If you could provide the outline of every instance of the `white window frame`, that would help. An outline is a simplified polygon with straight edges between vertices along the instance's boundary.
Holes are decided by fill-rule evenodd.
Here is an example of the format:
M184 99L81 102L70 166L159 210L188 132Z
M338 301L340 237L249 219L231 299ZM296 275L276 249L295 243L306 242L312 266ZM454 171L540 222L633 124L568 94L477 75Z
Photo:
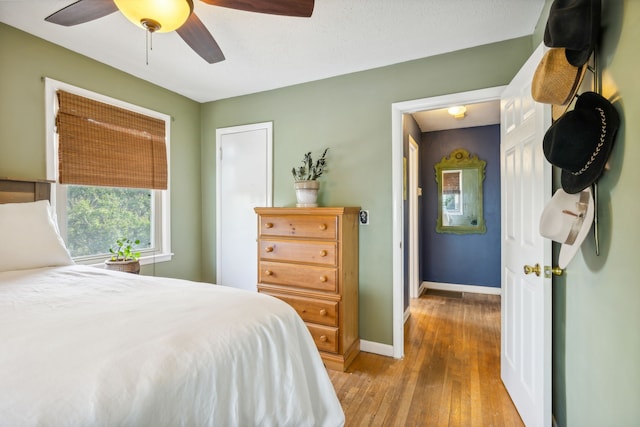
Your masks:
M173 254L171 250L170 189L169 169L170 165L170 128L171 116L151 110L49 78L45 78L45 104L46 112L45 116L46 136L46 173L47 179L53 181L51 195L51 204L59 219L60 227L66 226L66 199L66 192L62 185L56 185L58 177L58 135L55 128L56 116L59 108L56 93L59 89L64 91L139 113L164 121L165 125L165 139L167 158L167 190L151 190L153 195L152 212L153 227L151 231L154 237L155 248L151 250L141 250L140 262L142 265L170 261ZM104 254L99 256L77 257L73 258L76 263L89 265L102 266L105 258ZM61 230L62 234L66 235L65 230Z

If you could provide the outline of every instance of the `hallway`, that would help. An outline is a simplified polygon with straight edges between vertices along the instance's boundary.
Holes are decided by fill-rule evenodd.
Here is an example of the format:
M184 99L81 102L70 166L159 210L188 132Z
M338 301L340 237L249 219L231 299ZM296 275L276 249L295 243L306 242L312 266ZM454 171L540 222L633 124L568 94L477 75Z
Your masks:
M522 422L500 379L500 296L491 295L451 293L438 294L433 292L411 301L411 315L405 325L405 358L401 360L361 352L346 373L328 371L346 415L346 426L523 426Z

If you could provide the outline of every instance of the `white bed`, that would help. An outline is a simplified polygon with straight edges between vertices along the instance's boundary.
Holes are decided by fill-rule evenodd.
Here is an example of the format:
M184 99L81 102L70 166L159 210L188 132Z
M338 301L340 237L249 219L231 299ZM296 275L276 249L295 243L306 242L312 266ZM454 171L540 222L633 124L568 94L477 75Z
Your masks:
M265 295L208 284L172 279L141 276L60 262L56 266L12 269L0 262L0 426L339 426L344 424L344 414L317 350L304 324L295 311L283 302ZM0 209L0 236L15 233Z

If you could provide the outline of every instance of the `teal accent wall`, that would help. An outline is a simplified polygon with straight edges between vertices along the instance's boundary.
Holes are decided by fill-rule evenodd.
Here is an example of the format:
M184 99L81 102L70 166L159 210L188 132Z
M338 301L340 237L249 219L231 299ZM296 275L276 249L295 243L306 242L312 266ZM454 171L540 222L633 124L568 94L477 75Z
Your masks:
M391 103L507 84L532 52L532 38L526 37L437 56L260 93L207 103L202 108L203 139L202 144L202 179L204 223L203 236L204 277L208 280L215 278L215 128L267 121L273 121L274 206L295 206L291 168L299 163L303 153L330 147L328 155L328 172L321 178L320 205L359 206L370 211L370 225L360 228L360 337L365 340L392 345L392 226L391 151Z
M44 77L49 77L82 88L167 114L172 116L170 162L172 233L172 248L175 255L172 261L144 267L142 273L201 280L201 249L200 138L200 104L196 102L93 60L6 25L0 22L0 176L25 179L46 179Z

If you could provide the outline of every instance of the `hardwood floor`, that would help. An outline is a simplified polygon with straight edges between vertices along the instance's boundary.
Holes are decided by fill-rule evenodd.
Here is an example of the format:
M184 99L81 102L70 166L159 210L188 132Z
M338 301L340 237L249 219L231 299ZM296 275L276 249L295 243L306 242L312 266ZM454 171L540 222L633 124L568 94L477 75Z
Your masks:
M464 293L452 296L426 295L411 301L411 315L405 325L405 357L401 360L361 352L346 372L328 371L345 412L347 426L524 426L500 379L500 296Z

